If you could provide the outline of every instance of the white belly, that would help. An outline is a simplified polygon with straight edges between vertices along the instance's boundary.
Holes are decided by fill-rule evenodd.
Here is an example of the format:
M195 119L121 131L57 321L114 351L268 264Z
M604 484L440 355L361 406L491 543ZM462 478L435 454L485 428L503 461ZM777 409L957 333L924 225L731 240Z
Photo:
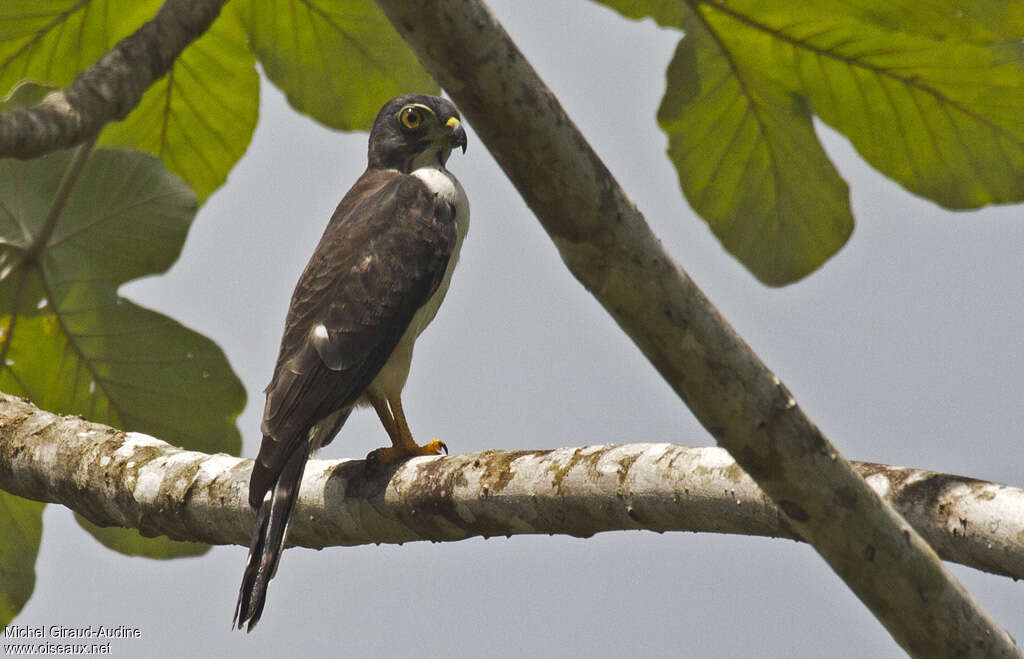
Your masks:
M468 231L470 213L468 200L461 185L451 172L439 167L425 167L413 171L412 175L421 179L434 194L454 204L455 208L456 242L442 280L435 292L414 315L412 320L389 359L368 388L385 397L397 396L403 389L409 372L415 340L433 319L446 295L452 275L457 263L462 244Z

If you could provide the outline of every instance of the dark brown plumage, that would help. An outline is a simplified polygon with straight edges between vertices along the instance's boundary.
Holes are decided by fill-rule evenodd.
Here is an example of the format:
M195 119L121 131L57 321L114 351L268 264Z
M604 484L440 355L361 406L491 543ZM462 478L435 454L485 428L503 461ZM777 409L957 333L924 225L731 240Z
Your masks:
M257 512L250 552L235 612L237 625L251 630L262 614L268 584L276 570L307 457L334 438L356 403L373 404L395 447L375 451L387 461L405 456L435 454L442 445L437 441L421 448L412 441L401 407L400 396L411 358L413 341L434 315L442 297L468 223L468 207L460 186L444 167L452 146L465 146L465 135L453 105L444 99L426 96L403 96L388 102L379 114L370 135L368 167L339 204L294 290L272 379L267 389L260 450L250 478L249 503Z
M456 239L453 210L446 202L433 199L423 184L417 178L394 171L369 170L361 177L340 204L294 291L273 379L268 387L262 429L264 437L250 484L249 503L256 509L283 466L281 457L292 453L313 424L339 409L352 406L384 365L415 313L435 291L443 275ZM321 341L311 334L314 326L324 324L329 336Z

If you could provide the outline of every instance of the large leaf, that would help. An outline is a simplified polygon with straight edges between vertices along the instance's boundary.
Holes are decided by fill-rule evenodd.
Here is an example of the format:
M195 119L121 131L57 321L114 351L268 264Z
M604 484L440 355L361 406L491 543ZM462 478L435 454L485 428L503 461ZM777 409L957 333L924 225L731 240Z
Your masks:
M967 3L960 0L820 0L812 4L772 0L765 0L758 5L765 10L780 9L793 11L812 9L818 13L845 16L883 28L906 31L935 37L944 36L984 42L1010 41L1024 38L1024 3L1001 0L973 0ZM683 0L593 0L614 9L624 16L634 19L650 17L664 27L682 28L687 7L692 8L696 2Z
M659 111L659 121L669 137L669 153L691 206L706 219L725 247L767 284L784 284L809 273L841 246L852 227L845 189L810 128L811 111L846 135L869 163L911 191L954 209L1024 201L1024 49L1019 42L1024 33L1024 4L990 0L965 4L950 0L858 0L824 0L819 3L770 0L731 0L727 2L671 2L667 0L603 0L631 19L649 15L663 25L683 28L686 33L668 70L666 93Z
M244 391L216 344L166 317L136 305L116 294L117 287L128 280L166 270L177 258L195 211L195 197L181 180L168 174L157 159L139 152L100 148L89 159L48 242L35 262L11 270L0 286L5 364L0 364L0 389L27 396L51 411L82 414L95 421L148 433L194 450L238 452L241 441L233 420L244 404ZM13 244L0 246L0 257L10 264L36 235L71 156L64 152L31 161L4 160L0 176L0 234ZM42 292L37 300L24 292Z
M761 7L757 0L742 0L702 12L709 26L743 68L774 79L808 98L815 114L847 136L867 162L909 190L951 208L975 208L986 204L1024 201L1024 63L1013 47L975 44L955 39L936 39L902 31L885 30L841 16Z
M241 26L231 12L224 12L205 35L185 49L168 74L147 91L138 107L123 121L107 127L100 144L138 147L162 158L166 167L183 178L194 188L201 202L226 180L227 174L247 148L256 123L258 102L258 75ZM161 4L160 0L6 0L0 7L0 95L25 78L62 87L153 16Z
M32 316L22 311L13 330L5 331L6 363L0 373L0 390L32 399L39 406L59 413L76 414L123 429L143 432L180 446L210 453L222 452L239 453L240 439L234 420L245 398L220 349L210 340L167 317L138 306L107 289L80 283L47 287L46 305ZM8 308L0 319L5 329L12 323ZM46 277L33 268L28 277ZM52 310L50 294L57 300Z
M282 89L293 107L328 126L345 130L365 130L370 126L383 103L393 96L413 92L436 93L438 86L422 69L415 57L376 6L369 0L247 0L231 5L238 11L247 30L251 44L269 79Z
M677 169L680 183L692 207L708 222L724 246L761 280L772 285L786 284L814 270L844 244L853 228L847 188L828 159L814 132L809 112L799 99L773 80L741 68L700 20L690 20L668 71L668 86L657 117L669 138L669 155Z
M990 43L1024 39L1024 4L1010 0L973 0L966 2L959 0L834 0L821 0L814 3L813 8L819 14L843 15L878 28L935 37L952 37L963 40ZM762 1L759 6L765 9L776 9L766 3ZM794 2L788 9L798 9Z
M58 87L68 86L75 76L93 64L119 40L132 32L153 14L159 5L159 0L5 0L0 6L0 94L4 94L23 78L48 82Z
M42 534L42 512L45 504L20 498L0 490L0 627L6 626L22 608L33 592L35 581L35 563Z
M30 398L51 411L76 414L128 430L138 430L197 451L238 453L241 441L234 421L244 404L245 394L222 352L212 341L155 312L144 309L117 295L117 287L128 280L166 270L177 258L196 208L195 196L184 182L165 171L159 160L137 151L101 148L88 159L54 229L35 260L20 261L28 245L36 241L71 157L66 151L31 161L0 162L0 262L6 265L0 283L0 389ZM125 550L137 555L141 539L135 531L113 530L103 533L104 543L121 534ZM155 542L147 555L163 555L176 549L173 543ZM181 554L195 555L195 547L182 547Z
M167 167L190 184L201 203L226 180L228 173L247 149L257 122L259 98L259 78L255 68L255 59L246 42L246 36L235 14L226 10L202 37L185 49L168 74L146 91L140 103L124 121L112 124L103 133L100 144L131 146L159 156Z

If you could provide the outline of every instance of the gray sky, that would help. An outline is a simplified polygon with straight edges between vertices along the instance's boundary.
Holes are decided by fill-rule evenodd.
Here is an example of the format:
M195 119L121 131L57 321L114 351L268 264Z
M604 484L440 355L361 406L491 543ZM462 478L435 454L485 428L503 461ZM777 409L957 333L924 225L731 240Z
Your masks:
M36 592L16 623L128 625L142 629L143 639L113 642L114 656L691 656L901 656L898 646L811 548L789 541L704 534L609 533L585 540L549 536L285 552L260 625L248 637L229 628L247 550L220 546L202 558L160 562L114 555L78 528L68 510L51 505L45 514ZM590 2L491 2L500 19L672 253L750 345L790 388L803 408L848 458L935 469L1024 486L1021 458L1024 286L1020 253L1024 240L1020 207L954 214L909 194L869 169L843 138L819 126L828 151L851 186L857 227L847 247L811 278L782 290L766 289L728 256L682 198L654 117L678 33L627 21ZM604 311L569 274L542 229L471 130L468 153L449 162L472 200L472 225L447 301L419 343L403 401L419 441L438 436L455 452L657 441L709 446L713 441ZM247 457L256 453L263 387L269 379L291 290L337 201L365 167L365 134L334 134L292 111L274 88L264 84L259 127L245 157L198 215L181 258L168 275L129 285L123 293L210 336L223 347L250 395L240 422ZM1024 640L1024 585L953 565L956 576L1012 635ZM355 414L322 458L360 457L388 440L372 411Z

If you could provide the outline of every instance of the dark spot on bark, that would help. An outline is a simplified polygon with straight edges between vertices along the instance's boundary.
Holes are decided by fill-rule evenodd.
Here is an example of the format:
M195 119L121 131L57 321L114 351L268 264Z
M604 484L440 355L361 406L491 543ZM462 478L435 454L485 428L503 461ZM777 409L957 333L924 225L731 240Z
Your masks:
M394 464L379 470L368 470L365 460L353 460L339 463L332 470L325 487L325 499L329 506L332 499L338 501L336 505L344 505L339 499L354 499L373 500L382 497L388 483L400 463Z
M786 481L786 471L783 465L783 461L771 440L762 445L768 450L761 451L759 446L745 445L738 451L734 451L730 446L730 452L744 471L757 481L765 480Z
M842 487L835 491L833 497L834 503L844 508L850 509L856 505L858 498L856 493L852 488Z
M408 494L404 502L413 509L408 512L424 513L429 516L439 516L452 520L461 525L452 496L458 478L463 477L460 471L451 469L442 459L424 464L418 469L416 479L408 486ZM419 529L420 524L410 523L417 518L413 516L403 520L415 528ZM427 519L421 521L426 522L428 530L433 528L433 522ZM432 537L433 533L426 532L425 537Z
M810 516L806 510L796 502L785 500L778 501L779 508L790 518L797 522L804 523L810 519Z
M946 474L932 473L923 478L918 470L906 469L886 474L895 491L891 504L899 510L909 510L926 514L930 517L937 515L940 525L953 520L949 519L953 510L948 504L946 493L954 485L965 485L973 491L977 491L979 485L983 485L985 481ZM962 528L951 531L954 536L966 534L966 523L960 519ZM917 478L913 482L907 483L910 478Z

